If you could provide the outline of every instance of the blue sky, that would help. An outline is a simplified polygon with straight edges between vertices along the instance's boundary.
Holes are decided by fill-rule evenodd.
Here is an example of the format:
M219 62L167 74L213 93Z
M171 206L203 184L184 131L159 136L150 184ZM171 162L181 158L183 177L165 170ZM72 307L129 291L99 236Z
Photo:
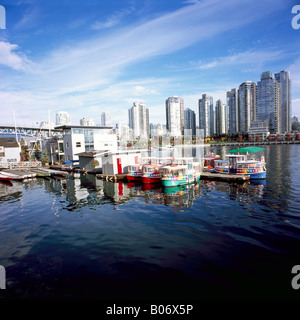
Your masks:
M86 1L0 0L6 11L6 29L0 30L0 92L1 124L13 124L13 107L18 125L34 125L48 119L48 109L53 123L57 111L69 111L73 124L79 124L79 119L89 117L100 123L101 112L110 110L113 122L128 123L128 110L135 101L145 102L150 111L150 122L165 124L165 99L176 94L184 99L185 106L195 110L198 118L198 100L203 93L211 94L215 101L220 98L225 102L226 92L248 80L259 81L261 73L269 70L275 73L284 69L290 71L292 80L293 115L300 117L300 30L292 29L292 7L300 2L295 0L254 0L250 1L234 0L221 1L217 0L90 0Z

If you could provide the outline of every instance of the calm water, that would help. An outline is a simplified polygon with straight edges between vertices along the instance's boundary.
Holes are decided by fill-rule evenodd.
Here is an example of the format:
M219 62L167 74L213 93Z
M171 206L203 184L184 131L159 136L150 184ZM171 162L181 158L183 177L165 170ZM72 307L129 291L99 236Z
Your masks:
M153 186L147 189L139 185L105 182L90 176L75 177L71 175L67 180L53 179L47 180L40 178L26 182L0 185L0 264L6 268L6 290L0 290L0 298L19 299L57 298L72 299L84 298L115 299L244 299L300 299L300 290L291 289L291 268L300 263L300 145L266 146L265 156L268 169L266 181L256 183L234 184L201 181L198 185L185 190L168 192L163 188ZM223 155L229 150L224 147L216 150Z

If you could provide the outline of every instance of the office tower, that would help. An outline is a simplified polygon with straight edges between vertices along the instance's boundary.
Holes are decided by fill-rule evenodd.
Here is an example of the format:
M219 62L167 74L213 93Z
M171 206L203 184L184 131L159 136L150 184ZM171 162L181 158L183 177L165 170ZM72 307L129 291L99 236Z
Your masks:
M111 127L111 116L110 112L102 112L101 117L101 126L107 127Z
M239 128L238 123L239 125L238 116L238 90L234 89L231 89L231 91L228 91L226 96L227 100L228 112L228 133L230 134L234 134L238 132L239 132Z
M188 108L184 110L184 127L185 131L187 129L189 133L187 134L194 136L196 135L196 116L194 111L189 108Z
M246 81L239 86L238 95L238 108L239 112L238 114L239 132L243 133L247 133L250 127L251 123L252 120L256 120L256 112L257 108L256 95L256 83L251 81Z
M71 123L71 121L69 113L64 111L59 111L56 115L56 126L66 125L70 125Z
M169 97L166 101L166 125L167 129L171 136L180 136L183 134L184 126L184 103L183 99L177 96L171 96L173 97Z
M217 100L216 103L216 107L215 111L216 117L216 133L217 135L221 135L226 133L226 123L225 110L225 106L222 101L223 100Z
M280 117L280 128L281 132L291 132L292 126L291 120L292 116L291 95L291 86L290 73L287 71L283 70L278 73L275 73L275 79L278 83L280 88L280 113L279 111Z
M261 79L257 84L257 120L263 120L269 119L269 127L270 133L277 133L281 132L280 125L280 87L278 83L275 79L273 73L269 71L265 72L262 72Z
M203 129L204 131L204 137L208 137L214 135L215 131L215 123L214 112L213 101L213 97L206 95L208 94L203 94L201 99L199 99L199 129Z
M83 126L95 126L95 123L93 119L89 118L84 118L80 119L80 125Z
M138 102L134 102L132 107L128 110L129 120L129 127L132 129L133 133L133 137L134 139L138 138L142 138L144 139L148 137L149 135L149 111L146 106L145 104Z

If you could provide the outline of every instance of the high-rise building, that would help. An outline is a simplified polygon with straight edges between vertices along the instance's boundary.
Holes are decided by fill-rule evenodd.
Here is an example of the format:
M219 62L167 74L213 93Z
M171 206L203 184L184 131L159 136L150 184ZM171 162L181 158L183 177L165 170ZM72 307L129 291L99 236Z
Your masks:
M89 118L84 118L80 119L80 125L83 126L95 126L95 123L93 119Z
M70 125L71 123L71 121L69 113L64 111L59 111L56 115L56 126L66 125Z
M188 108L184 110L184 128L186 133L186 130L189 130L189 135L195 136L196 134L196 116L194 111L189 108Z
M200 129L204 130L204 137L208 137L214 135L215 131L215 121L214 112L213 101L213 97L210 96L206 94L202 94L202 98L200 99L199 100L199 129Z
M225 106L222 101L220 99L216 101L216 106L215 110L216 118L216 133L217 135L221 135L226 133L226 121L225 110Z
M177 96L171 96L173 97L169 97L166 101L166 126L168 131L171 136L180 136L183 134L184 128L184 103L183 99Z
M129 120L129 126L132 130L133 132L133 138L135 139L139 137L140 138L146 139L149 135L149 111L146 106L145 104L138 102L134 102L132 107L128 110Z
M261 79L257 84L257 120L261 120L263 121L267 119L269 120L269 127L270 133L277 133L281 132L280 124L280 88L279 84L275 79L273 73L269 71L262 72Z
M239 132L238 109L238 90L234 89L231 89L231 91L228 91L226 96L227 100L228 112L228 130L229 134L234 134L238 132Z
M291 120L292 118L291 94L291 85L290 74L288 71L284 70L277 73L275 73L275 80L279 83L280 91L280 128L281 132L291 132L292 126Z
M256 83L251 81L246 81L239 86L238 95L238 108L239 112L238 114L239 132L243 133L247 133L250 127L251 123L252 120L256 120L256 112L257 108L256 95Z
M102 112L101 117L101 126L106 127L111 127L111 116L110 112Z

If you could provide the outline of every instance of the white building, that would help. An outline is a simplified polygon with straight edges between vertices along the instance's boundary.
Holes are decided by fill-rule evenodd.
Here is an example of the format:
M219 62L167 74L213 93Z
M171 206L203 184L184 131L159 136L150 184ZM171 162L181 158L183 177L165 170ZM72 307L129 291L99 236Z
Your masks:
M102 112L101 117L101 126L106 127L111 127L111 116L110 112Z
M169 97L166 101L166 126L168 131L171 136L180 136L183 134L184 128L184 103L183 99L177 96L171 96L173 97Z
M71 124L71 121L69 113L64 111L59 111L56 115L56 126L69 125Z
M15 138L11 137L8 137L4 138L0 138L0 163L4 163L5 164L11 162L19 162L20 160L20 147L18 143Z
M145 104L138 102L134 102L132 107L128 110L129 122L129 127L132 129L133 133L133 139L140 138L144 139L148 138L149 134L149 111L146 106Z
M60 129L63 130L63 136L65 157L65 161L72 160L78 160L78 153L95 150L113 150L117 148L117 135L113 134L112 127L86 126L65 125L65 126L56 127L56 129Z
M210 96L206 94L202 94L202 98L200 99L199 100L199 130L203 130L204 136L204 137L208 137L214 135L215 131L215 119L214 114L213 97Z
M226 119L225 106L222 101L223 100L217 100L216 103L216 107L215 111L216 115L216 133L217 135L221 135L226 133Z
M101 154L102 171L104 175L105 174L112 175L126 173L128 172L128 166L130 165L139 163L140 159L142 156L146 155L147 150L116 150L118 151L105 152Z

